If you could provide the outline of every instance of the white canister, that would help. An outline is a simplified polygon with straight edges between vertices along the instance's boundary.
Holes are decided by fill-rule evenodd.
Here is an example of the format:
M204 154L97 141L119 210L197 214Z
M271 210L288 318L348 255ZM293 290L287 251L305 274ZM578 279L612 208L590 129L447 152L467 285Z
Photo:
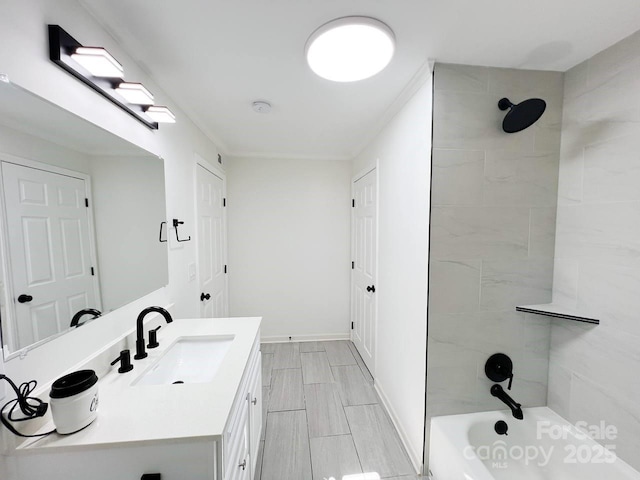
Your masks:
M66 375L53 382L50 394L50 403L53 421L59 434L69 434L74 433L86 427L94 421L97 415L98 399L98 378L94 370L81 370Z

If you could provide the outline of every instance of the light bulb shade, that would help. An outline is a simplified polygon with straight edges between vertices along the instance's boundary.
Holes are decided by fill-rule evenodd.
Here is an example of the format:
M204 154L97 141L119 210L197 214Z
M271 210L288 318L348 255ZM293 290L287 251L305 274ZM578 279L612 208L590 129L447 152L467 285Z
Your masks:
M78 47L70 57L95 77L116 78L123 78L124 74L122 65L102 47Z
M130 104L141 105L153 105L154 101L153 95L140 83L121 82L115 90L121 96Z
M321 77L338 82L351 82L365 79L375 75L385 68L392 59L395 49L395 38L393 33L387 25L375 19L367 17L344 17L332 21L318 28L308 39L305 49L307 61L312 71Z
M161 123L176 123L175 115L165 106L151 106L146 109L146 114L156 122Z

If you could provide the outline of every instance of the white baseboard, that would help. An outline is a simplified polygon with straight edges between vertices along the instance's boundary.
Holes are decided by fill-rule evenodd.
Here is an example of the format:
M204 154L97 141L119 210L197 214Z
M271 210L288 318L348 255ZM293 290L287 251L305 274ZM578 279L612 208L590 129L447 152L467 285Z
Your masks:
M265 343L294 342L326 341L341 340L349 340L350 337L348 333L346 334L323 334L301 335L294 335L288 336L284 335L272 336L261 336L261 343Z
M419 475L422 471L423 466L422 461L422 447L419 452L415 452L410 446L406 432L400 423L396 414L383 389L376 378L374 385L374 387L377 393L389 415L395 427L398 432L403 445L415 470Z

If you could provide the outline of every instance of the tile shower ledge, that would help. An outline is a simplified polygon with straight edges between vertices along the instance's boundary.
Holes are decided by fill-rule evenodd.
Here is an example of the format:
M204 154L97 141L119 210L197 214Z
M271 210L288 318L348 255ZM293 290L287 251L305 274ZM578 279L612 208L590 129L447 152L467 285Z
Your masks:
M260 329L261 318L222 318L218 319L177 319L169 325L164 324L158 332L159 349L148 350L149 356L142 360L133 360L134 370L124 374L117 373L117 366L99 380L99 407L97 419L83 430L70 435L52 434L46 437L24 441L14 450L15 454L41 453L86 448L120 447L137 443L153 443L171 441L215 441L221 438L245 369ZM131 385L180 338L223 336L234 335L234 340L224 358L212 382L174 385ZM54 428L51 421L38 430L43 433Z
M600 320L587 315L582 312L578 312L563 305L553 304L541 304L537 305L531 305L517 306L516 311L529 313L576 321L593 324L599 324Z

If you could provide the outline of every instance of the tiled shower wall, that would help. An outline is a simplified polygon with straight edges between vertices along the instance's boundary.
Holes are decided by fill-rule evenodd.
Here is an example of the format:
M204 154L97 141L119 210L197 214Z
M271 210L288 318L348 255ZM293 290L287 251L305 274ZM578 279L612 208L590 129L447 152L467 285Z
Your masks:
M548 318L515 312L516 305L546 303L551 301L563 85L563 75L559 73L438 64L435 68L433 160L430 265L427 417L506 408L488 392L492 383L484 374L484 365L490 354L505 352L513 358L515 377L511 393L515 400L526 406L546 405L550 325ZM535 125L519 133L507 134L500 129L504 113L497 108L498 99L508 97L514 104L535 96L547 101L547 111Z
M640 458L637 453L640 442L640 272L640 31L566 72L559 188L556 253L553 295L554 303L564 304L601 320L601 325L593 326L558 320L553 320L549 377L549 406L572 422L583 421L597 425L602 420L618 429L617 439L607 439L604 443L615 445L618 455L639 470Z

